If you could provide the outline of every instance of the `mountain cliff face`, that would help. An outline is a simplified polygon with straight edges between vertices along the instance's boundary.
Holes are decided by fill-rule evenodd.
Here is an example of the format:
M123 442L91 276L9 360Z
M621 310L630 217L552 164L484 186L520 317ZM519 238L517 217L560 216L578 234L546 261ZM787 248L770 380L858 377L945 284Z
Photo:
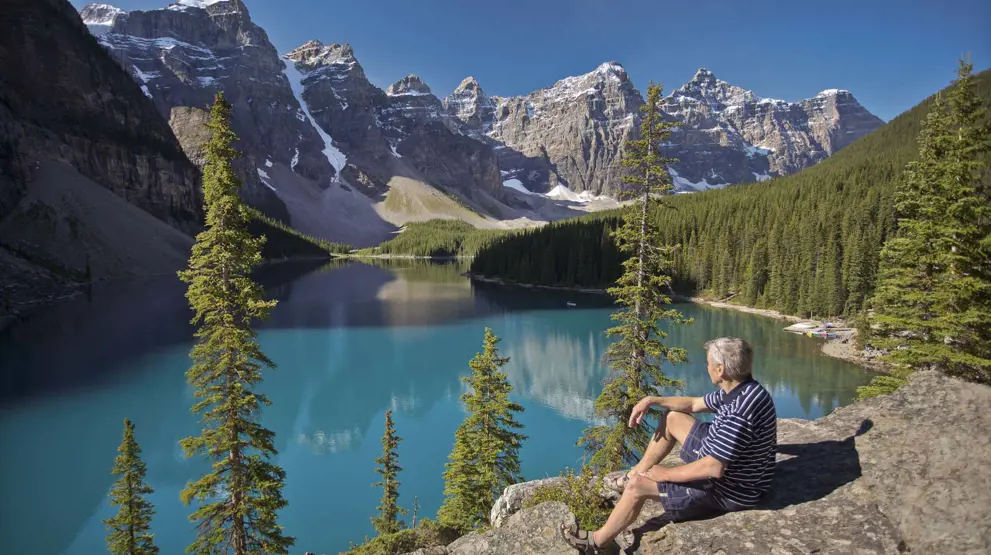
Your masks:
M637 133L638 116L643 100L622 66L615 62L610 62L585 75L563 79L551 86L522 97L488 98L473 79L465 80L445 102L453 115L472 129L474 135L485 135L497 144L502 168L507 178L519 180L528 190L542 192L552 191L559 186L574 192L587 191L596 194L612 191L613 185L620 182L620 164L623 142Z
M474 78L468 78L443 102L449 115L463 122L472 137L490 141L500 153L500 164L505 175L532 191L563 190L591 195L613 194L620 180L623 141L638 136L643 98L619 63L610 62L585 75L563 79L552 86L521 97L488 97ZM712 73L701 68L692 80L665 98L662 109L669 121L679 122L664 154L679 159L670 169L676 190L687 192L763 180L798 171L819 161L884 123L864 109L848 91L826 90L813 98L794 103L760 98L752 92L716 79Z
M283 166L321 190L343 186L347 192L359 191L374 204L382 202L396 177L416 181L496 221L521 217L547 221L549 216L539 213L545 199L580 205L615 193L621 182L624 141L638 137L643 97L621 64L609 61L586 74L559 80L551 86L519 97L488 96L475 78L466 78L451 94L440 100L421 79L412 74L383 90L369 82L350 45L310 41L280 58L262 29L253 24L241 0L180 0L164 9L129 13L104 4L87 6L82 13L92 32L129 70L171 125L193 161L202 161L198 148L204 138L202 111L222 89L235 106L234 124L246 153L241 168L247 200L300 226L283 203L291 204L289 185L277 183L272 166ZM687 192L761 180L798 171L821 160L883 123L858 104L848 91L831 90L794 103L762 98L700 69L692 80L663 99L664 116L680 123L664 153L680 160L669 167L676 190Z
M780 100L760 98L752 92L722 81L703 68L686 84L664 99L662 110L669 120L683 123L673 134L664 154L680 159L673 167L672 178L680 190L702 189L763 180L796 172L818 162L880 126L883 122L863 108L848 91L826 90L812 98L791 103Z
M62 0L39 0L31 2L5 3L2 18L4 31L0 37L0 157L0 219L22 199L38 165L47 160L61 161L155 217L185 231L196 230L200 211L197 171L182 153L171 131L136 84L96 44L69 3Z
M465 135L456 119L448 117L441 102L416 75L407 76L383 91L369 82L350 45L344 44L325 45L317 41L310 41L285 56L301 76L302 96L318 125L332 133L339 148L351 163L343 172L349 182L361 184L372 193L382 193L392 176L411 170L433 185L447 191L456 191L471 199L480 191L497 198L503 195L497 159L489 146Z
M233 107L232 125L240 140L238 147L244 154L237 164L239 175L244 182L242 193L246 200L274 217L287 220L288 214L284 205L272 189L267 169L277 162L291 167L294 172L324 187L329 185L336 172L322 151L325 147L318 131L307 121L284 73L284 64L263 30L252 22L246 7L240 0L180 0L164 9L128 12L106 5L89 5L79 13L100 42L131 74L162 115L169 121L191 159L200 165L205 161L201 145L209 136L204 127L215 94L222 90Z
M0 143L0 327L18 308L63 294L70 283L108 277L170 273L182 265L192 241L189 235L200 229L202 199L197 168L186 157L168 125L139 87L93 38L72 6L66 0L33 0L29 2L4 2L0 15Z

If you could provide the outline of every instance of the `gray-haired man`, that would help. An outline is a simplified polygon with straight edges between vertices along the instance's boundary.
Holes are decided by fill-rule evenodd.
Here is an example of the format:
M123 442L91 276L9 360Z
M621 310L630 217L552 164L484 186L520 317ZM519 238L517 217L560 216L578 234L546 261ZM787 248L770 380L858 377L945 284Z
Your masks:
M746 341L736 338L719 338L706 343L708 376L718 389L702 397L646 397L635 405L628 426L638 425L652 405L665 409L653 437L640 462L625 475L606 485L623 493L604 526L595 532L568 528L561 529L567 543L586 553L595 553L636 520L647 498L660 501L668 517L674 520L696 519L721 512L752 508L770 485L775 461L776 429L776 412L770 393L752 377L753 351ZM682 445L680 457L686 464L670 468L658 465L671 451L676 441ZM689 414L715 411L716 417L712 423L700 422Z

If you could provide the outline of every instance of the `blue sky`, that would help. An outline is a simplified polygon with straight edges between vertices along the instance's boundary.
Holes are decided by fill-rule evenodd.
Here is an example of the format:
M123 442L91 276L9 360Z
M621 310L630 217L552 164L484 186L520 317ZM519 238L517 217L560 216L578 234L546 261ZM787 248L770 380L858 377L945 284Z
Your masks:
M626 68L636 86L643 89L651 79L662 83L666 94L689 80L700 66L710 69L719 79L750 89L761 96L793 101L829 88L847 89L872 112L887 121L952 81L959 57L969 52L977 71L991 66L991 0L834 0L830 2L787 1L539 0L245 0L254 21L265 29L281 54L309 40L351 43L371 82L383 88L409 73L419 74L439 97L448 94L465 76L474 75L489 95L516 96L547 86L564 77L587 72L606 61L618 61ZM171 0L100 0L128 10L164 8ZM89 2L72 0L77 9Z

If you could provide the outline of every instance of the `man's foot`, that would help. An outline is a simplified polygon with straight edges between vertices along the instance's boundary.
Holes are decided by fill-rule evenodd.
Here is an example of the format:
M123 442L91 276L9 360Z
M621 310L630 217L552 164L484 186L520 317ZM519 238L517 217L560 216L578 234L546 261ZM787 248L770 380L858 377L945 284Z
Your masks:
M616 474L605 477L602 481L603 488L604 487L619 494L622 494L627 484L636 472L636 468L632 468L624 474Z
M577 525L561 525L560 532L565 542L583 554L590 555L595 555L601 553L600 547L596 545L594 541L593 532L578 529Z

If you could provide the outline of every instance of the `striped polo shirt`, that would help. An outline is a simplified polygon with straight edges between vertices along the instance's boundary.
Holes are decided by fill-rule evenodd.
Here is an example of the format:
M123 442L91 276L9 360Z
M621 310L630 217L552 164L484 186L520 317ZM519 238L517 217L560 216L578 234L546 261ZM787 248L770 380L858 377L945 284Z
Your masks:
M717 500L727 510L752 508L771 484L775 462L776 432L776 411L772 397L760 383L750 378L727 393L719 389L704 396L704 403L716 416L699 451L701 456L711 456L725 464L723 478L713 480Z

